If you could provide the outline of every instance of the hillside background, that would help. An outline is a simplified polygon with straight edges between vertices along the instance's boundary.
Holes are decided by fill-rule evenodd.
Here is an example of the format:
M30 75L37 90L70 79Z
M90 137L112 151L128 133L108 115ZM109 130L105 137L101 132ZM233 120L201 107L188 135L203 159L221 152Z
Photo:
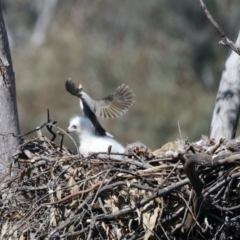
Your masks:
M229 49L218 44L220 37L205 16L197 0L150 0L146 1L132 0L100 0L96 1L84 0L55 1L55 7L45 32L45 37L39 42L33 37L36 30L36 23L46 2L34 0L3 0L4 16L8 32L16 80L18 108L20 118L21 132L25 133L44 123L47 117L47 111L49 107L52 120L57 120L60 127L66 130L70 116L80 113L79 100L66 92L64 85L65 80L70 77L77 83L81 82L86 92L94 98L100 98L113 92L117 87L123 83L127 85L135 92L135 102L128 113L121 118L109 120L101 120L102 125L121 142L125 144L138 140L143 142L152 149L156 149L168 141L180 138L178 127L179 120L183 137L188 138L192 141L198 140L202 134L208 135L218 86L223 68ZM205 0L209 10L230 38L235 41L239 30L240 14L240 5L238 0L224 1ZM74 149L73 144L66 138L65 143L69 148Z

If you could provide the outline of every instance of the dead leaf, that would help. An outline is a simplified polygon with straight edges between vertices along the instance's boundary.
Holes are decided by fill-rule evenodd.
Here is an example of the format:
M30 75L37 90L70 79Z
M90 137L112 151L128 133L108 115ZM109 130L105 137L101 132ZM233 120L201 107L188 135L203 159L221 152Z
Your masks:
M109 234L109 229L110 229L108 225L103 222L101 224L106 233L106 236L110 235ZM109 238L108 237L108 239L109 239Z
M55 227L57 224L54 211L55 211L55 208L51 208L50 211L50 221L49 225Z
M69 178L68 185L70 188L70 194L74 194L78 192L78 186L76 182L72 176ZM74 196L73 198L72 196L72 204L71 202L70 207L74 206L77 202L78 196Z
M26 239L23 234L22 234L18 240L25 240Z
M60 220L61 222L62 218L62 211L58 208L51 208L50 213L50 221L49 225L55 227L56 227Z
M3 239L3 236L7 233L8 225L8 221L7 221L3 223L1 231L1 239Z
M54 171L54 167L52 166L50 166L50 175L51 179L55 179Z
M118 198L114 195L113 194L111 203L112 213L119 211L119 209L117 205L118 205Z
M59 184L56 189L56 195L58 200L60 200L62 198L62 194L61 185Z
M143 226L146 231L143 239L146 240L152 235L153 235L152 231L155 225L159 210L159 207L156 207L153 212L153 214L151 214L151 212L152 208L151 208L146 212L143 213ZM153 205L153 201L150 202L144 206L143 210L145 210L152 205Z

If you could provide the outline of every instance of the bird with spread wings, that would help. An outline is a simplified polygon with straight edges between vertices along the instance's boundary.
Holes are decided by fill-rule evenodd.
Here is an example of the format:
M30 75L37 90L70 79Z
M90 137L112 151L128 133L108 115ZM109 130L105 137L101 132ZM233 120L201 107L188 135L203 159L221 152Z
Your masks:
M97 117L108 118L114 118L119 117L126 113L130 107L133 103L133 94L129 87L124 85L124 84L120 86L116 89L114 93L102 99L96 100L92 99L87 93L83 91L83 88L81 84L77 88L74 83L71 79L67 79L65 83L66 90L73 95L79 98L80 102L80 106L84 116L88 118L91 122L94 128L97 135L103 136L110 135L106 131L101 125L98 121Z

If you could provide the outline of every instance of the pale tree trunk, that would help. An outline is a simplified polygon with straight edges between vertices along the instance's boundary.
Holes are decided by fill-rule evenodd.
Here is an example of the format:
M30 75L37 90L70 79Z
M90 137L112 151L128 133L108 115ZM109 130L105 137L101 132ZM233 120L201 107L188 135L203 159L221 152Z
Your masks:
M216 101L211 124L210 138L221 139L219 138L223 137L227 139L231 139L235 138L237 128L239 120L240 102L240 56L232 50L230 54L226 61L224 71L223 71L219 88L216 99ZM237 47L240 47L240 31L236 42Z
M2 13L1 3L0 6L0 180L8 170L8 166L12 163L12 154L16 152L16 148L20 142L20 137L15 137L12 135L19 135L20 131L18 115L16 100L16 95L14 74L13 70L7 34Z

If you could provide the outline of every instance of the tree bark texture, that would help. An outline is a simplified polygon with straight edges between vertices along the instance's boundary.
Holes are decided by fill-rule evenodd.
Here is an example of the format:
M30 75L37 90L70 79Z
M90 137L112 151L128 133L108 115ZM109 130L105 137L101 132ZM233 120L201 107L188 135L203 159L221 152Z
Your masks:
M214 110L211 125L210 138L214 138L218 140L223 137L229 140L235 138L237 128L239 120L240 102L240 56L232 50L229 56L226 61L224 71L223 71L218 91ZM236 45L240 48L240 31L238 37L236 41Z
M0 99L1 97L0 104L0 177L5 174L9 165L12 160L12 154L15 153L16 149L20 142L20 137L15 137L12 135L19 135L20 131L18 115L16 99L15 80L12 64L7 34L2 13L2 9L0 4Z

